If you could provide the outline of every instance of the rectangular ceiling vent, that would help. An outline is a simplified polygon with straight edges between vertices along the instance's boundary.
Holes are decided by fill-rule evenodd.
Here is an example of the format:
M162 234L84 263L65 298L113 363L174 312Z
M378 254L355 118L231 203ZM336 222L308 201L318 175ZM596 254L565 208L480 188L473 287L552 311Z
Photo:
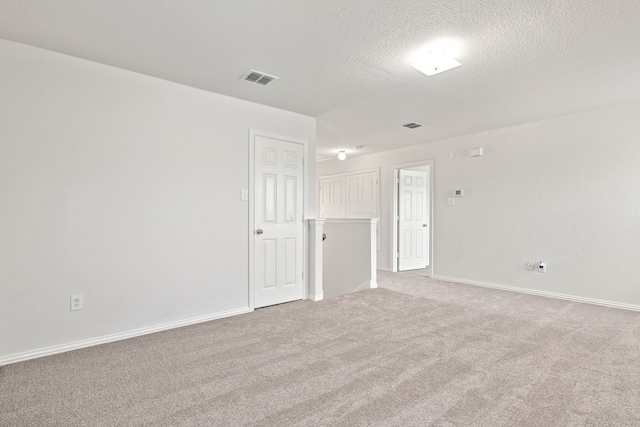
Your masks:
M251 70L245 74L242 78L244 80L261 85L266 86L271 84L280 78L278 77L261 72L255 70Z
M424 126L421 124L416 122L413 122L405 124L402 126L410 129L413 129L418 128Z

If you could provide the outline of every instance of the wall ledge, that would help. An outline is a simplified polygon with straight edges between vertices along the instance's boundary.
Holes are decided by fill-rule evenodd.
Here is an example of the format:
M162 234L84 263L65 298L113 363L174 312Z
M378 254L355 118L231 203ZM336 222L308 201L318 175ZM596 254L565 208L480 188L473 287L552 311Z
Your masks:
M235 309L164 324L160 325L137 329L125 332L107 335L100 337L87 339L66 344L53 346L29 351L6 356L0 358L0 366L61 353L79 349L136 337L186 326L251 312L247 306L246 308Z
M438 275L434 275L431 279L456 283L489 288L539 296L570 301L597 305L615 308L636 311L640 311L640 305L636 305L617 302L577 296L565 294L550 292L510 286L496 284L478 281L448 277Z

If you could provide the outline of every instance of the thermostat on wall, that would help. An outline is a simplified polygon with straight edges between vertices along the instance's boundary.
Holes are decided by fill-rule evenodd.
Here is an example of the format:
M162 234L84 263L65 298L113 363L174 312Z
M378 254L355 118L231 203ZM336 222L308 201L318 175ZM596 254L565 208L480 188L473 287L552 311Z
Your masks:
M457 197L462 197L464 194L464 190L462 189L458 189L454 190L454 195Z

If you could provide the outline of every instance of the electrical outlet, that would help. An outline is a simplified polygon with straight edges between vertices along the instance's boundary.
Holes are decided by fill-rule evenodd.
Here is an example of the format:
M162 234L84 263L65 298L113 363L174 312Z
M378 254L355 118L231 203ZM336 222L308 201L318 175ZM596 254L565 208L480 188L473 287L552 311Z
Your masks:
M526 267L527 270L533 271L534 269L534 262L532 261L528 261Z
M545 273L546 273L546 269L547 267L546 262L542 261L540 261L538 265L538 272Z
M83 308L83 298L82 294L78 294L76 295L72 295L71 298L71 308L70 306L71 311L84 309Z

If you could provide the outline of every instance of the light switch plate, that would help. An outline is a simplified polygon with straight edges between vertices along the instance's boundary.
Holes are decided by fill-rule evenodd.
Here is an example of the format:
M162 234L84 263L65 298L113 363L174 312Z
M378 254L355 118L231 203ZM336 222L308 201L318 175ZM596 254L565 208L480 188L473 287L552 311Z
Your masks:
M455 206L455 200L456 202L455 198L451 197L452 198L447 198L446 202L447 206Z
M241 192L241 200L246 201L249 199L248 190L249 189L242 189Z

